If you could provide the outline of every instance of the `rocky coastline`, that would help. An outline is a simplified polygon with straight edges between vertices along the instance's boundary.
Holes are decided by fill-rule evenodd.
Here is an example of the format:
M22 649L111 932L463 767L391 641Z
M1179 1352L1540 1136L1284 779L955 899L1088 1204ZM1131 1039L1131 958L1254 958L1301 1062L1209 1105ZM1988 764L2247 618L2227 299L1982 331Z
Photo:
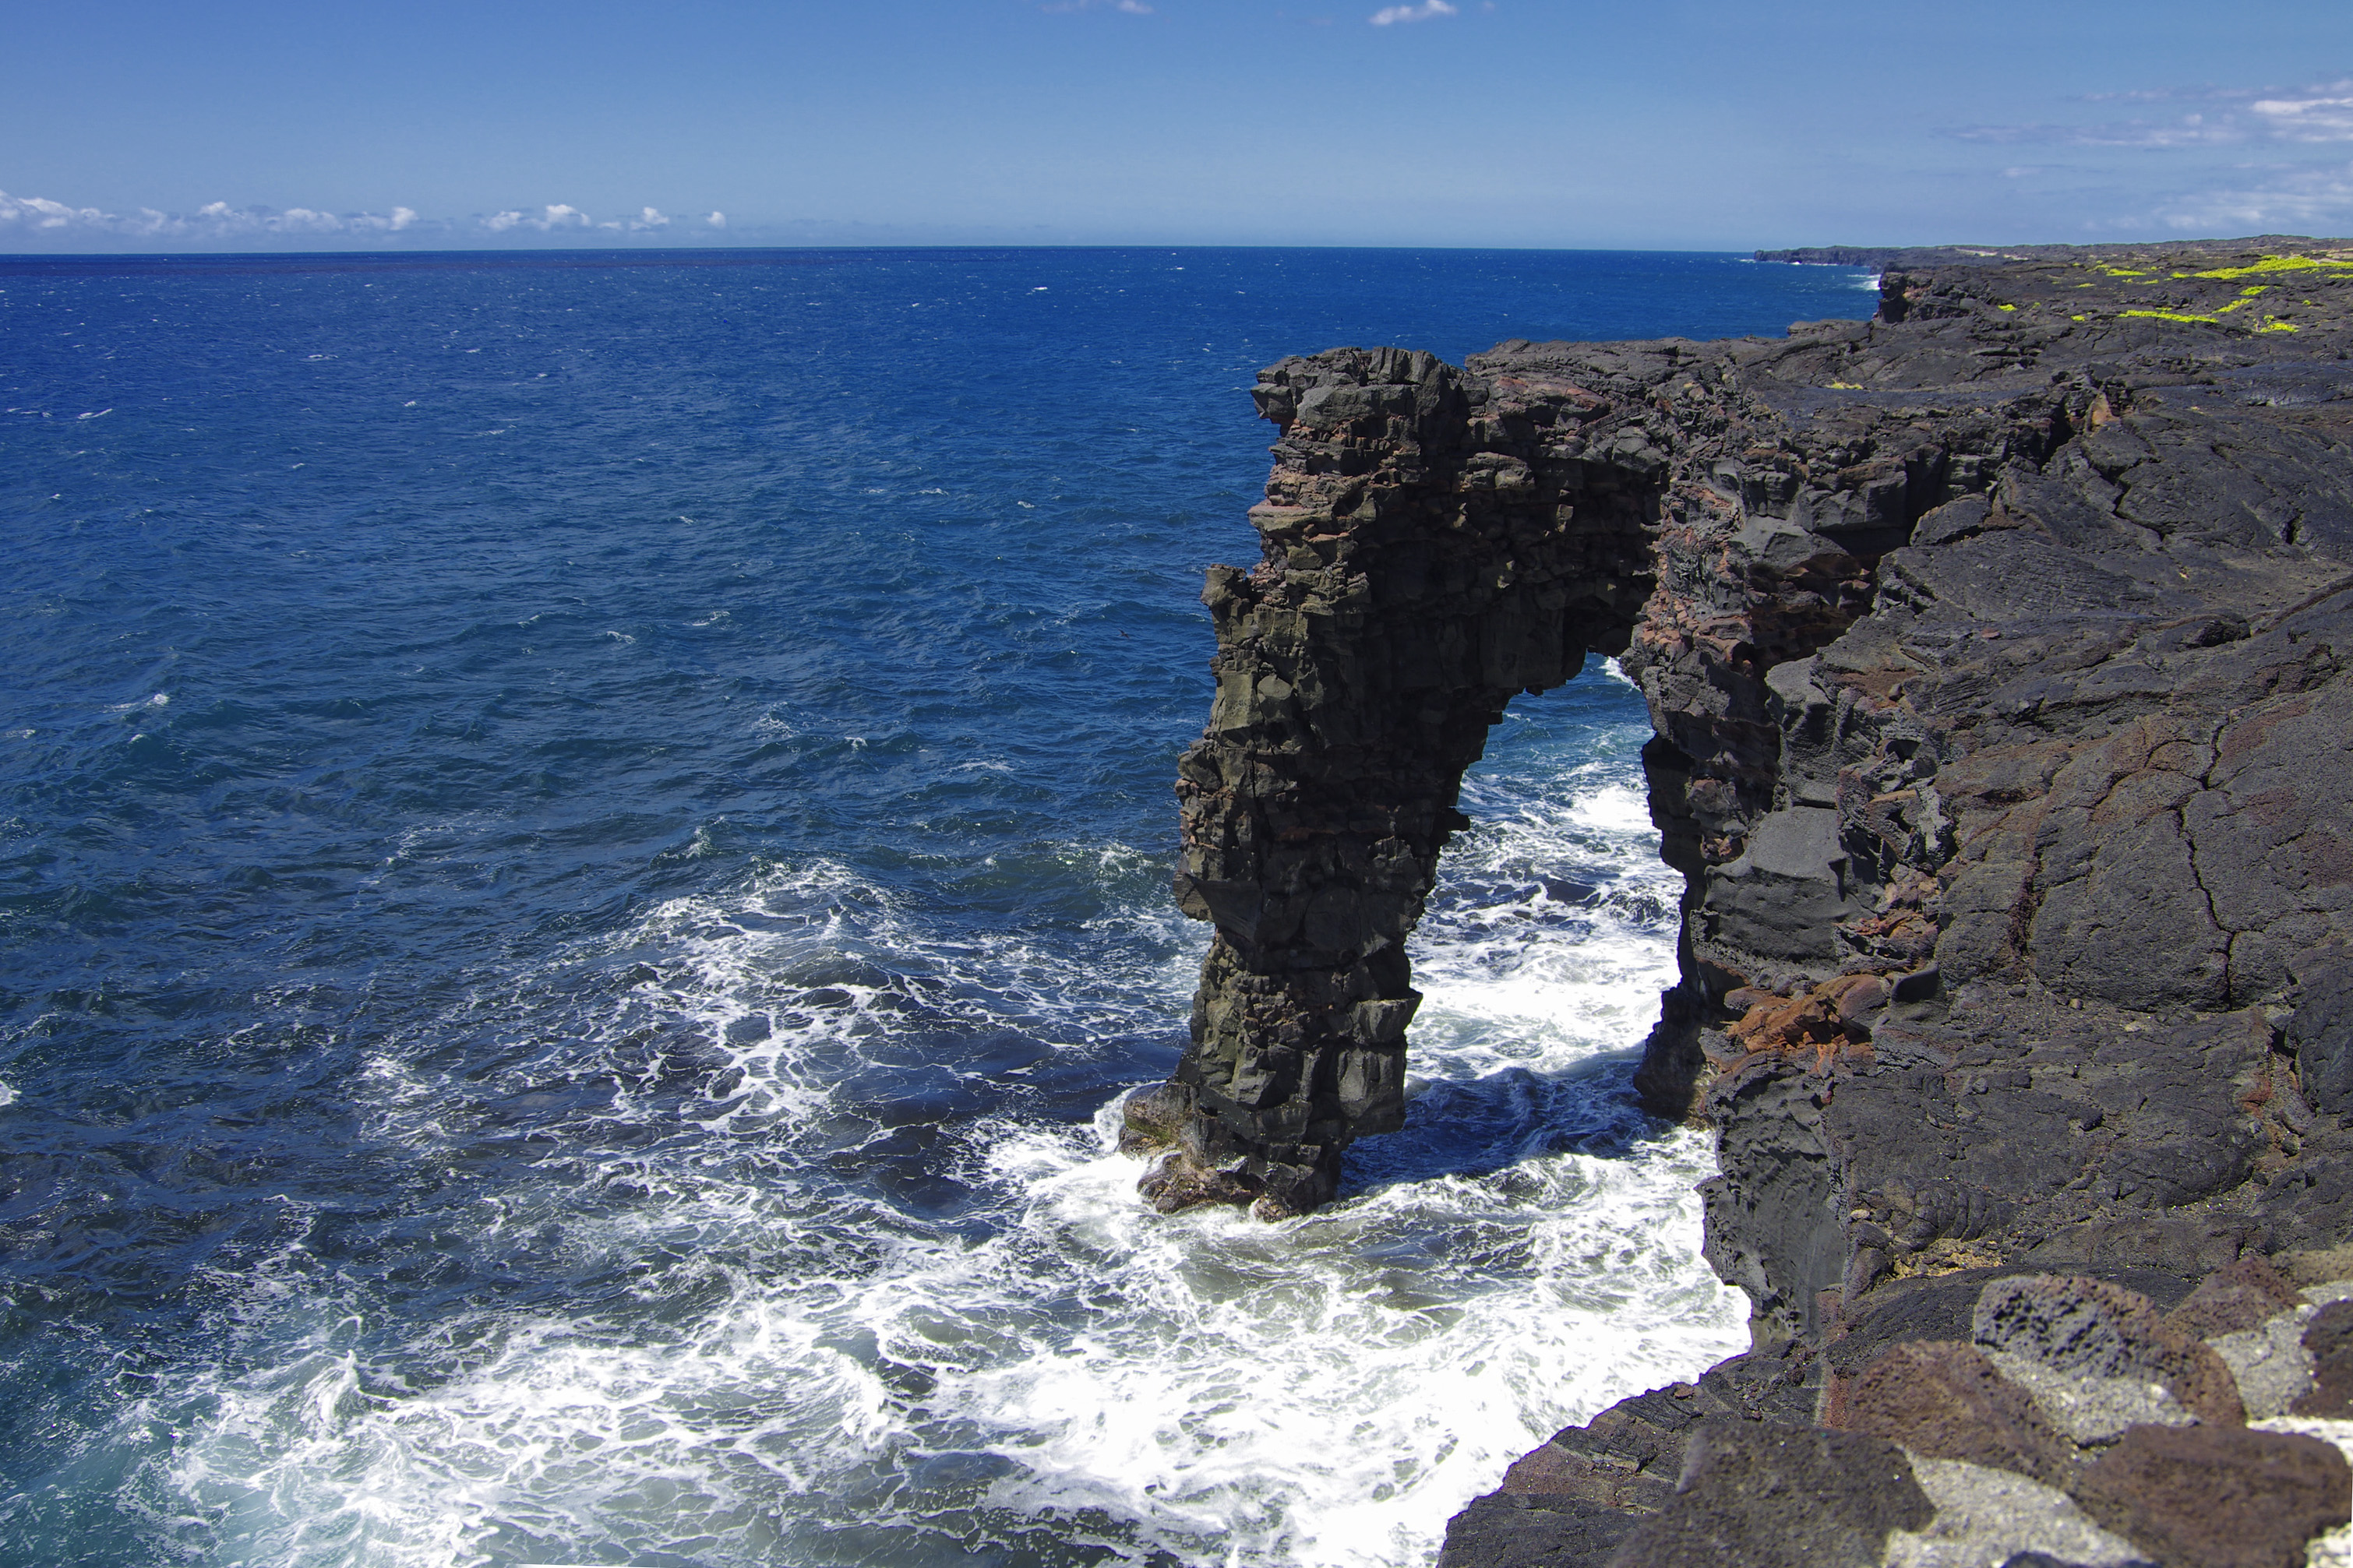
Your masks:
M1211 569L1218 693L1207 731L1181 762L1179 903L1217 927L1177 1074L1128 1104L1128 1147L1158 1153L1144 1190L1162 1208L1234 1202L1277 1218L1329 1199L1349 1142L1399 1124L1413 991L1403 949L1460 816L1455 792L1504 706L1610 654L1644 691L1656 733L1644 757L1665 858L1685 876L1679 971L1636 1080L1651 1110L1715 1128L1723 1173L1705 1187L1708 1259L1751 1299L1754 1349L1688 1385L1641 1395L1554 1438L1454 1521L1441 1563L2295 1563L2339 1550L2352 1426L2353 1003L2353 248L2271 237L2166 247L1857 253L1883 272L1875 320L1795 324L1783 340L1504 344L1458 368L1407 350L1337 350L1271 366L1255 395L1279 431L1256 567Z

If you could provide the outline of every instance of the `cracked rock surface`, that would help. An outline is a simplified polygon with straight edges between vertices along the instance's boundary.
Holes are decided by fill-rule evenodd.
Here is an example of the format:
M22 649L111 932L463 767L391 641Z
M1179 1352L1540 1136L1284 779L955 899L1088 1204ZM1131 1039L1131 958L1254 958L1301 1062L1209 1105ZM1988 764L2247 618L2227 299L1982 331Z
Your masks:
M2292 1346L2255 1263L2306 1258L2298 1286L2352 1275L2353 1197L2353 247L2276 239L2135 247L1884 254L1876 321L1796 324L1782 340L1502 345L1458 368L1408 350L1333 350L1261 372L1256 398L1279 432L1255 565L1210 571L1217 700L1179 769L1179 904L1215 927L1179 1070L1127 1106L1127 1147L1157 1153L1144 1190L1162 1208L1229 1202L1279 1218L1330 1200L1353 1140L1399 1126L1415 992L1403 949L1460 816L1458 785L1507 703L1611 654L1644 692L1656 734L1644 756L1664 857L1685 876L1679 969L1636 1081L1652 1110L1715 1128L1722 1173L1704 1187L1708 1259L1751 1298L1756 1350L1688 1386L1626 1402L1458 1519L1448 1563L1602 1562L1668 1504L1690 1427L1727 1419L1810 1428L1891 1344L1935 1342L1855 1407L1936 1437L1929 1460L2054 1483L2025 1399L2059 1443L2123 1446L2097 1506L2066 1485L2085 1524L2169 1562L2272 1560L2239 1556L2121 1495L2200 1459L2285 1497L2331 1470L2287 1428L2249 1436L2232 1409L2327 1432L2353 1412L2353 1310L2307 1300ZM2122 1338L2073 1361L2041 1341L1980 1343L1973 1317L1989 1281L2026 1277L2097 1283L2146 1301L2085 1310ZM1934 1537L1895 1511L1861 1519L1832 1557Z
M1504 1486L1456 1516L1440 1568L1544 1563L1562 1568L1691 1561L1748 1568L1784 1563L1853 1562L1896 1568L2022 1568L2051 1563L2107 1568L2301 1568L2353 1555L2353 1410L2318 1373L2353 1335L2353 1280L2300 1291L2270 1264L2248 1258L2211 1275L2195 1291L2175 1280L2173 1310L2114 1278L2008 1274L1999 1268L1897 1283L1817 1342L1796 1341L1723 1364L1693 1384L1625 1401L1518 1461ZM2265 1364L2260 1384L2235 1381L2242 1358L2219 1352L2222 1340L2297 1346L2299 1375ZM2255 1293L2274 1310L2248 1330L2216 1326L2213 1300ZM2083 1411L2122 1409L2123 1420L2084 1420ZM2324 1254L2286 1258L2307 1270Z
M1725 1174L1707 1193L1710 1259L1754 1300L1760 1340L1818 1332L1825 1296L1859 1297L1882 1279L2006 1260L2165 1267L2192 1278L2246 1251L2336 1244L2353 1227L2353 969L2345 942L2353 900L2353 254L2246 243L1918 268L1885 259L1880 320L1798 325L1785 340L1504 345L1457 368L1405 350L1334 350L1262 372L1257 401L1280 431L1255 566L1210 571L1218 692L1207 730L1180 763L1180 905L1217 926L1193 1011L1193 1045L1170 1083L1130 1103L1129 1147L1166 1151L1146 1188L1161 1207L1229 1201L1280 1217L1329 1200L1353 1140L1399 1125L1413 987L1402 949L1460 816L1458 784L1506 703L1609 653L1643 689L1657 735L1644 756L1666 858L1686 876L1680 969L1639 1079L1653 1109L1715 1125Z

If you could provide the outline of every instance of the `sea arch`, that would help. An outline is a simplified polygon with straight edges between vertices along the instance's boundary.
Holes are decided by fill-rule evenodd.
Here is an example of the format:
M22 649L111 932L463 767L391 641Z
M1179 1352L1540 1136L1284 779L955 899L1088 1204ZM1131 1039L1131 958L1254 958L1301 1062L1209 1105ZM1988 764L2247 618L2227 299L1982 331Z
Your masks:
M1124 1146L1165 1152L1142 1184L1156 1207L1235 1202L1273 1218L1314 1208L1332 1197L1350 1143L1403 1125L1406 1033L1419 1003L1404 946L1435 883L1440 850L1468 821L1457 805L1461 782L1513 696L1558 687L1582 668L1588 653L1623 654L1652 590L1667 457L1622 396L1549 370L1515 342L1496 367L1461 372L1422 352L1345 349L1282 362L1260 374L1259 412L1282 428L1266 501L1250 511L1263 551L1256 568L1211 567L1203 596L1216 625L1216 695L1207 730L1178 763L1182 848L1174 885L1181 909L1217 928L1193 1002L1189 1045L1170 1081L1129 1100Z

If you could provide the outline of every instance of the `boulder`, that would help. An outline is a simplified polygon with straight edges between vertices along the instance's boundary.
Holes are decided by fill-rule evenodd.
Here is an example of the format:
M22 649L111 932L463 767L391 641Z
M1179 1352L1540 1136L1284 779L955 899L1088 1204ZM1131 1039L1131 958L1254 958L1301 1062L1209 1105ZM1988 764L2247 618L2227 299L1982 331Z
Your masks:
M2202 1426L2180 1428L2135 1426L2078 1478L2069 1490L2083 1510L2102 1526L2136 1542L2168 1568L2305 1568L2307 1542L2347 1520L2353 1473L2335 1447L2308 1436Z
M1921 1529L1934 1518L1933 1507L1914 1479L1909 1462L1895 1444L1861 1433L1745 1423L1710 1425L1691 1443L1682 1486L1665 1507L1634 1528L1609 1561L1609 1568L1650 1568L1667 1563L1707 1563L1715 1568L1877 1568L1891 1531Z

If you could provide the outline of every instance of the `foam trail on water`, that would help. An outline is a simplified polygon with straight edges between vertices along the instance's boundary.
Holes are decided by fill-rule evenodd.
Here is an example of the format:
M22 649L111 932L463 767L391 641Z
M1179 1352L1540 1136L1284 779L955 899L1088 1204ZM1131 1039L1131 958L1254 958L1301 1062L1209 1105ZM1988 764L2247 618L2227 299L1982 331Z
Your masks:
M1341 1203L1276 1226L1221 1210L1160 1217L1141 1207L1108 1091L1091 1121L1042 1114L1024 1085L1081 1069L1113 1085L1128 1042L1181 1015L1204 936L1168 912L1154 858L1120 846L1041 845L1036 853L1092 878L1099 903L1057 934L959 925L828 860L771 868L734 890L662 902L619 932L464 1000L439 1029L512 1039L495 1071L451 1068L437 1039L394 1042L364 1079L378 1133L459 1185L517 1106L533 1108L530 1175L485 1186L449 1213L450 1246L486 1279L423 1317L294 1253L230 1293L252 1326L246 1363L194 1370L143 1404L139 1419L182 1435L131 1487L152 1510L179 1510L224 1562L371 1564L956 1563L977 1546L1038 1563L1424 1564L1451 1513L1555 1428L1737 1349L1743 1313L1696 1257L1704 1137L1651 1126L1632 1109L1626 1074L1672 968L1673 875L1657 862L1629 731L1561 742L1506 729L1414 947L1421 1008L1408 1128L1357 1146ZM511 1260L565 1287L502 1295L494 1282Z

